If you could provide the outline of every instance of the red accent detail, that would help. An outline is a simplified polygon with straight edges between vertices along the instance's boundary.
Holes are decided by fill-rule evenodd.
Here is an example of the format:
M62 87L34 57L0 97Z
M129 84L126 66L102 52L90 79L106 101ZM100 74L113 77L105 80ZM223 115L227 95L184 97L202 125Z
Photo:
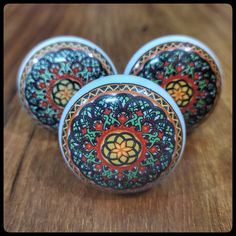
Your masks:
M111 110L107 108L106 108L104 112L104 114L108 115L109 114L111 113Z
M164 64L164 66L168 66L170 63L166 61Z
M39 85L40 88L45 88L46 87L45 83L41 82Z
M73 67L73 72L76 73L80 70L79 69L78 67L74 68Z
M194 67L194 63L192 61L189 65L192 67Z
M102 169L102 165L97 164L96 163L95 168L101 170Z
M158 135L161 139L163 137L164 133L160 131L158 131Z
M160 165L160 160L157 160L155 163L156 165Z
M86 128L82 128L82 134L84 135L86 132Z
M134 182L136 182L140 179L136 178L133 178L132 181Z
M198 80L199 79L199 75L200 74L196 73L194 75L194 80Z
M47 106L47 102L43 101L39 102L41 103L41 106L46 107Z
M92 70L92 68L90 67L88 67L88 71L91 72Z
M90 150L94 147L89 143L87 143L86 146L87 149Z
M146 133L149 132L150 127L148 126L150 125L145 125L142 127L142 131Z
M157 150L158 149L154 146L149 150L153 153L155 153Z
M143 116L143 114L141 110L137 111L136 110L136 114L139 116Z
M124 114L121 114L119 118L118 119L122 124L126 122L128 119Z
M120 172L117 174L118 178L122 178L123 176L122 172Z
M53 73L57 74L58 73L58 69L57 68L53 68L52 71Z
M102 124L100 123L96 123L95 127L97 130L101 130L102 128Z
M60 119L61 117L62 112L58 112L56 115L56 117Z
M176 70L179 74L182 70L182 67L181 66L177 66Z
M142 173L143 172L146 170L146 167L144 166L140 166L139 169Z
M165 77L164 76L162 72L160 74L159 70L156 74L156 78L158 79L162 79L161 80Z

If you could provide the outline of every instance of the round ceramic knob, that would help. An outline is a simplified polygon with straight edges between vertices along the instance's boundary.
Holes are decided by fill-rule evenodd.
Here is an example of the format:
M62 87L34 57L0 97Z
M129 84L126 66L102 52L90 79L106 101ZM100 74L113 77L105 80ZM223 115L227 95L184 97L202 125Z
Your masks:
M178 107L170 95L163 89L151 81L138 77L123 75L113 75L106 78L101 78L88 84L75 94L66 106L61 118L59 128L59 140L61 151L65 161L73 172L87 182L91 183L100 188L117 192L134 192L146 190L154 185L159 180L168 175L175 167L178 162L181 158L185 145L185 125L183 117Z
M192 128L196 126L206 118L213 110L219 97L223 74L220 63L214 53L203 43L191 37L178 35L174 35L172 36L167 36L156 39L146 44L133 55L126 67L124 74L129 74L139 76L153 81L166 90L174 99L180 108L185 119L188 132Z
M41 124L48 128L57 129L62 112L65 106L74 93L78 91L84 85L102 76L112 75L117 73L115 68L112 62L102 49L91 42L81 38L72 36L60 36L45 40L32 49L24 59L19 69L17 81L19 96L22 103L31 116Z

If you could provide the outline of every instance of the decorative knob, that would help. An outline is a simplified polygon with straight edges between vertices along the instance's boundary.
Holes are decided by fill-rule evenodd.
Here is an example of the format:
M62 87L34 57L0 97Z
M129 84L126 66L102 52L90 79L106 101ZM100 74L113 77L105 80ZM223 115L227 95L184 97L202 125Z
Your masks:
M185 145L185 140L186 132L184 119L177 105L169 94L163 89L152 81L138 77L126 75L114 75L101 78L86 85L77 92L68 103L65 108L60 121L59 130L59 141L62 154L66 163L75 174L82 179L102 189L125 193L142 191L150 188L157 183L157 181L168 175L175 167L181 158Z
M202 122L213 110L216 104L220 94L223 75L220 63L214 53L203 43L191 37L178 35L171 35L158 38L146 44L135 53L127 65L124 74L129 74L139 76L153 81L168 91L178 105L185 119L187 128L188 131Z
M100 77L115 74L117 73L115 68L112 62L102 49L91 42L81 38L72 36L59 36L43 41L32 49L24 59L20 67L18 74L18 86L19 96L22 103L31 116L41 124L46 127L56 129L58 128L59 121L63 110L70 98L86 84Z

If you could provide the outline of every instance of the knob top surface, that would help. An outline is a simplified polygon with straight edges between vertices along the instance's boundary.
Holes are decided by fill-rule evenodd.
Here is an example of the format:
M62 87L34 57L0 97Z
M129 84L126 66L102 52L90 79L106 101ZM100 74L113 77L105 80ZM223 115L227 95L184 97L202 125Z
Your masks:
M62 154L66 163L75 174L85 180L101 188L121 192L130 192L139 191L152 187L157 180L166 176L176 165L181 158L185 144L185 125L183 117L178 107L168 93L158 85L146 79L125 75L116 75L101 78L88 84L75 94L66 106L60 121L59 132L59 141Z
M223 78L223 73L220 62L213 51L203 43L198 40L188 36L178 35L169 35L153 40L143 46L132 56L125 69L124 74L130 74L142 77L153 81L158 84L167 91L174 99L180 108L184 116L188 130L196 126L206 119L213 110L218 100L221 90L221 86Z
M60 36L45 40L34 47L27 55L24 59L19 69L17 83L20 100L31 116L41 124L49 128L57 129L62 112L69 99L84 85L100 77L117 73L113 63L101 48L89 41L78 37L70 36Z

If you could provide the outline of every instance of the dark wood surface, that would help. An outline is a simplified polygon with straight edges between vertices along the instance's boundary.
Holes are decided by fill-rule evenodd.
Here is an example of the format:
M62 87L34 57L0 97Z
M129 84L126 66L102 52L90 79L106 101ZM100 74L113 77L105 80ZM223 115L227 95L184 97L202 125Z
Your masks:
M231 230L232 224L232 8L228 5L96 5L6 5L4 9L4 228L8 231L126 231L215 231L219 232ZM225 75L222 95L214 112L207 121L192 132L187 138L187 146L182 160L173 173L156 188L141 194L128 196L103 193L83 184L68 170L60 154L56 135L36 125L22 109L19 102L16 91L16 77L18 68L24 56L34 45L47 38L58 35L75 35L89 39L103 48L113 61L120 73L122 73L131 55L146 42L166 34L186 34L197 38L205 43L214 50L222 63Z

